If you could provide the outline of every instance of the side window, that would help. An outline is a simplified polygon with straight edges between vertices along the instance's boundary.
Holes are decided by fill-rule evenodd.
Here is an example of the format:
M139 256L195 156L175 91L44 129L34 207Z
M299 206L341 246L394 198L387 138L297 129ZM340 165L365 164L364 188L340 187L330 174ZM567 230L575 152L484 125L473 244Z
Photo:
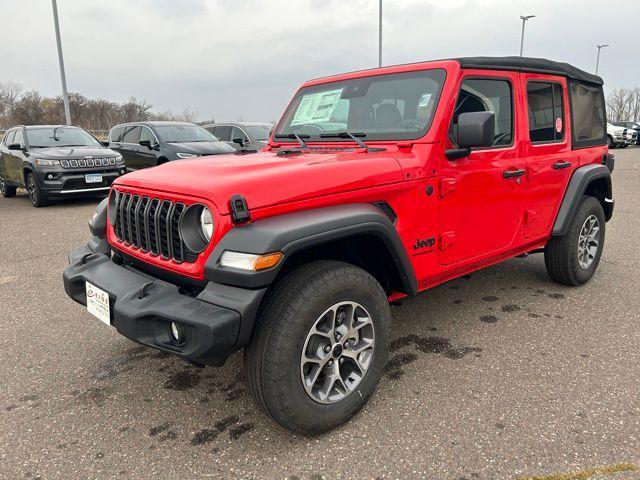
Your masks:
M458 116L463 113L490 111L494 113L496 122L493 146L507 146L513 143L513 124L512 91L511 84L505 80L483 79L471 78L463 80L454 112L450 134L451 139L454 139L457 127Z
M5 145L9 145L13 143L14 143L15 130L14 130L7 132L7 133L5 137Z
M123 136L122 141L123 143L138 144L140 139L141 130L141 126L131 126L126 129Z
M109 139L110 142L120 142L125 127L123 126L117 126L113 128L112 128L110 132Z
M572 83L569 90L571 105L571 109L573 146L578 148L599 145L604 145L606 142L605 105L603 91L601 86L593 86L577 83Z
M233 127L231 138L233 139L240 138L244 141L242 142L248 142L249 140L247 136L241 129L237 127Z
M231 130L232 130L231 126L217 126L214 130L214 135L218 138L223 141L231 141Z
M146 140L150 141L151 145L153 145L157 143L156 139L153 133L149 127L143 126L141 132L139 141Z
M23 134L21 129L19 129L15 131L15 135L14 139L12 143L16 143L22 145L20 146L24 146Z
M562 85L555 83L529 82L527 85L527 93L529 128L529 139L533 143L558 142L564 140L564 111L562 89Z

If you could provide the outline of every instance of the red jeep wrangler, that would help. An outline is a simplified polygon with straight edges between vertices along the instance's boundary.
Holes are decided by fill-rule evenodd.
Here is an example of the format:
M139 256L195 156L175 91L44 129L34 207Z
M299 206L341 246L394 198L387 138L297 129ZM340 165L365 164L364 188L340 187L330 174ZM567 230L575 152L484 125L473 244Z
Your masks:
M89 223L92 236L87 245L72 252L63 278L67 294L130 340L179 356L197 365L221 365L231 353L244 348L246 380L257 403L280 425L302 434L316 434L338 426L363 407L381 377L389 349L391 322L389 301L411 295L486 266L526 253L543 251L550 279L566 285L580 285L592 277L602 254L606 224L613 212L611 177L613 159L607 152L605 107L601 79L569 65L541 59L476 57L419 63L356 72L309 81L294 96L263 151L184 160L119 177Z

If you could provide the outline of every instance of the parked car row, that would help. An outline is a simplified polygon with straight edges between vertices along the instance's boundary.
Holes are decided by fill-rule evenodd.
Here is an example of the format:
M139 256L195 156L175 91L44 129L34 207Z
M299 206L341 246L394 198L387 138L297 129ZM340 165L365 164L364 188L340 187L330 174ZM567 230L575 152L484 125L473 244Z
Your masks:
M635 131L635 144L640 146L640 122L630 121L621 121L619 122L613 122L613 125L626 128L629 133L630 130Z
M156 122L135 122L116 125L109 132L108 141L101 142L83 128L63 125L16 126L7 130L1 138L0 147L0 193L5 197L14 197L18 188L26 188L34 207L44 206L54 199L75 196L98 196L106 194L115 178L128 172L156 166L170 161L209 155L260 150L266 145L272 125L263 123L236 123L210 124L203 127L187 122Z

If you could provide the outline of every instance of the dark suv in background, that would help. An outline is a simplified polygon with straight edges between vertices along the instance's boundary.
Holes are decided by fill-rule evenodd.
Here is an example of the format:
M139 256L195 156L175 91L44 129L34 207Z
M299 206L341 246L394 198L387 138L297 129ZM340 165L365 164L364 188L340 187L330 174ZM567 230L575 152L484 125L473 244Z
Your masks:
M148 122L139 122L116 125L109 132L109 147L123 155L127 170L131 171L155 166L169 161L200 156L234 152L235 150L225 143L220 141L208 131L197 125L185 122L152 121Z
M238 150L242 149L247 150L259 150L266 146L272 129L274 125L268 123L246 122L226 122L206 125L203 127L219 139L227 143Z
M46 205L51 199L82 195L106 195L113 180L125 172L121 155L106 147L88 132L78 127L60 125L48 126L16 126L7 130L0 144L0 193L7 198L15 196L17 187L27 188L32 205L38 207Z

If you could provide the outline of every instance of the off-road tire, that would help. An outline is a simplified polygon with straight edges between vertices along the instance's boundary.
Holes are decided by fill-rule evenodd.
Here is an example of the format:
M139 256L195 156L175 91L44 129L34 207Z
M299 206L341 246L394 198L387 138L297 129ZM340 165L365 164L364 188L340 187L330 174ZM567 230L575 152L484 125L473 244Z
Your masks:
M0 194L5 198L11 198L15 196L16 194L17 188L13 186L11 186L7 184L3 173L1 171L0 173Z
M35 207L41 207L46 206L49 202L45 194L42 190L36 178L34 173L28 173L26 177L26 182L25 182L27 191L32 204Z
M565 235L552 237L547 244L544 251L545 263L547 271L552 280L558 283L571 286L577 286L589 281L594 274L600 261L605 239L605 218L603 209L598 199L588 195L583 196ZM600 234L596 253L591 264L588 268L581 267L578 256L579 237L585 221L591 216L595 216L598 221Z
M276 284L268 295L261 309L252 339L244 354L245 374L249 389L256 402L273 420L286 429L305 435L317 435L333 429L346 421L360 410L374 391L383 372L389 350L391 313L386 294L378 282L367 272L350 264L334 261L316 261L297 268ZM324 311L342 301L355 301L367 309L375 329L375 344L373 357L365 374L360 382L349 395L336 403L326 404L318 403L306 392L301 377L301 355L307 335Z
M607 145L609 149L615 148L614 141L613 143L613 138L611 135L607 135Z

